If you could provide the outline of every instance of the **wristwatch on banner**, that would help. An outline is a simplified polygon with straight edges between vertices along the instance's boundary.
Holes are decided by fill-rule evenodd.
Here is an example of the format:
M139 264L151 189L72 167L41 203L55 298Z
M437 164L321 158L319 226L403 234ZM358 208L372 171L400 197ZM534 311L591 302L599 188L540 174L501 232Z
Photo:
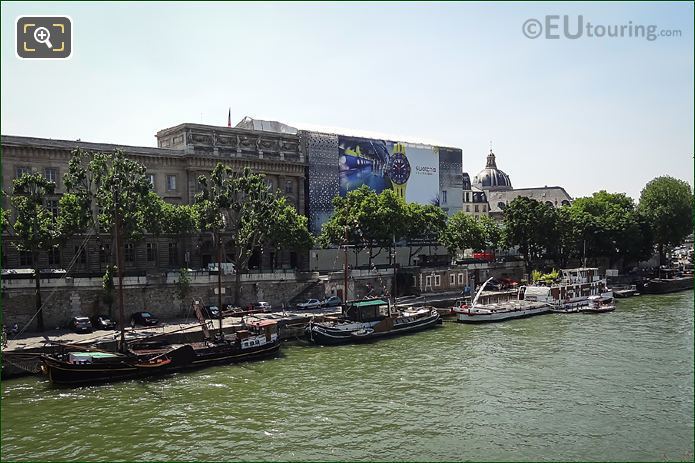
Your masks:
M405 144L399 143L394 144L393 154L389 162L388 171L388 175L392 182L393 189L399 197L405 199L407 182L410 176L411 172L410 164L406 156Z

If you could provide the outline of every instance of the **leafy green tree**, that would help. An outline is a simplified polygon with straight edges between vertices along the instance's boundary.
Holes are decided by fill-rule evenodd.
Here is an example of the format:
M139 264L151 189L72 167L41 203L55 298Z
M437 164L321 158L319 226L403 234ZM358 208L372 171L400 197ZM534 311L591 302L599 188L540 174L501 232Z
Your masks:
M687 182L668 176L661 176L650 181L641 192L638 209L641 214L650 224L654 239L659 253L660 264L663 260L666 248L680 244L689 235L693 232L693 191Z
M625 264L648 257L651 246L651 235L646 227L646 223L641 215L635 208L634 201L623 193L609 193L602 190L589 197L580 198L576 199L570 208L574 223L582 243L576 243L584 255L584 247L588 257L607 257L609 261L609 267L613 267L614 263L621 261Z
M510 202L504 211L505 234L508 246L518 246L520 252L523 256L527 271L531 266L532 261L541 257L547 249L553 249L556 245L557 238L555 234L557 217L554 207L530 198L519 196Z
M383 249L391 247L394 241L400 240L406 234L407 216L407 206L403 199L398 197L392 190L385 190L379 195L365 185L355 190L351 191L344 197L333 198L334 212L330 219L324 223L321 234L318 240L323 246L343 244L353 245L356 253L365 248L369 250L369 264L371 268L372 259L378 256Z
M485 248L494 250L503 246L503 231L499 224L493 219L488 216L482 216L478 218L479 224L483 232L484 246Z
M485 231L480 221L462 211L459 211L450 217L441 238L442 243L447 247L448 251L451 255L455 255L459 250L472 249L475 251L480 251L486 248L486 240Z
M55 217L45 204L46 197L54 193L55 184L47 180L41 175L37 173L25 174L13 181L13 194L11 198L11 203L15 212L15 219L12 225L14 233L13 245L20 251L31 253L33 265L35 282L35 301L38 331L44 331L43 311L41 297L39 259L39 252L48 251L56 247L61 240L60 230Z
M117 150L113 153L94 153L79 148L74 151L64 178L66 193L60 199L61 213L59 217L61 231L65 234L80 233L95 233L101 241L103 235L110 236L112 244L110 249L117 249L121 262L112 262L116 265L120 279L123 269L122 258L123 240L137 241L151 228L157 231L158 220L152 220L153 202L156 196L151 194L151 186L144 165L127 158L122 151ZM125 321L121 303L119 303L119 328L123 328ZM121 242L115 242L117 225Z
M299 249L310 249L313 244L313 238L311 234L308 230L308 220L306 216L299 214L294 206L288 203L285 197L279 197L275 205L276 210L274 214L274 219L271 224L268 235L268 241L275 251L272 265L273 271L276 267L277 257L282 248Z
M410 249L409 252L408 264L411 265L412 257L422 250L424 246L439 242L447 223L447 214L438 206L429 204L423 205L416 203L410 203L406 205L405 213L406 215L404 237Z
M222 235L226 233L231 239L233 249L230 259L236 268L234 298L234 303L239 304L242 273L248 270L248 263L255 249L267 241L277 210L278 195L272 192L262 176L251 172L248 168L237 174L228 166L218 163L209 176L200 176L198 180L202 190L195 196L195 207L201 229L211 231L220 256L222 244ZM218 301L221 305L221 294Z
M175 291L177 297L181 300L185 308L185 302L188 298L191 292L191 285L190 274L188 269L184 267L179 269L179 277L176 283ZM221 306L219 309L222 310Z

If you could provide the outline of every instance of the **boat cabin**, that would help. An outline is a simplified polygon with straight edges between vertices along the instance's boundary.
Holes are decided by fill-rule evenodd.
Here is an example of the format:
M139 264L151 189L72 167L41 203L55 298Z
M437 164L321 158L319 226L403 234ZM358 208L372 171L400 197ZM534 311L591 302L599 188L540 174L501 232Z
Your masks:
M371 300L351 301L346 304L343 310L343 315L350 320L360 322L366 322L375 321L383 319L389 315L390 311L389 302L379 299L373 299Z
M562 269L562 278L565 283L579 284L596 282L600 280L598 268L577 268L573 269Z

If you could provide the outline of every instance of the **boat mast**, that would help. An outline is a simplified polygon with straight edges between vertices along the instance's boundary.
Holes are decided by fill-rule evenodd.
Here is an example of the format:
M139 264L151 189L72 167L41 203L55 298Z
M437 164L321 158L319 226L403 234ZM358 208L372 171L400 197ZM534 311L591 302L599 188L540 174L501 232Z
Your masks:
M222 246L221 231L218 230L217 235L217 257L218 279L218 285L217 289L218 297L218 303L219 325L219 334L221 338L223 335L222 325L223 321L222 312L222 301L221 282L222 270L221 266L222 256Z
M121 249L122 245L122 239L120 227L121 225L121 218L119 206L120 188L117 188L115 192L114 204L115 208L115 223L116 247L116 260L118 276L118 300L119 314L120 334L119 351L125 351L125 322L123 296L123 267L122 262L123 258Z
M491 281L495 277L490 277L489 279L485 281L478 291L471 305L471 308L475 307L475 303L476 304L478 299L485 287L487 283Z
M348 228L346 223L345 229L344 240L344 300L344 304L346 304L348 300Z

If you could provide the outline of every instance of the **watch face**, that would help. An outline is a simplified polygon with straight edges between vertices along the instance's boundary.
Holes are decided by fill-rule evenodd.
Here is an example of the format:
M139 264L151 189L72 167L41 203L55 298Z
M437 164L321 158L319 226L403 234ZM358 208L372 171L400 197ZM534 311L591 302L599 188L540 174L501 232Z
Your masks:
M407 158L399 153L394 154L391 162L391 166L389 171L389 175L392 181L397 184L401 185L406 183L409 177L411 172L411 168Z

